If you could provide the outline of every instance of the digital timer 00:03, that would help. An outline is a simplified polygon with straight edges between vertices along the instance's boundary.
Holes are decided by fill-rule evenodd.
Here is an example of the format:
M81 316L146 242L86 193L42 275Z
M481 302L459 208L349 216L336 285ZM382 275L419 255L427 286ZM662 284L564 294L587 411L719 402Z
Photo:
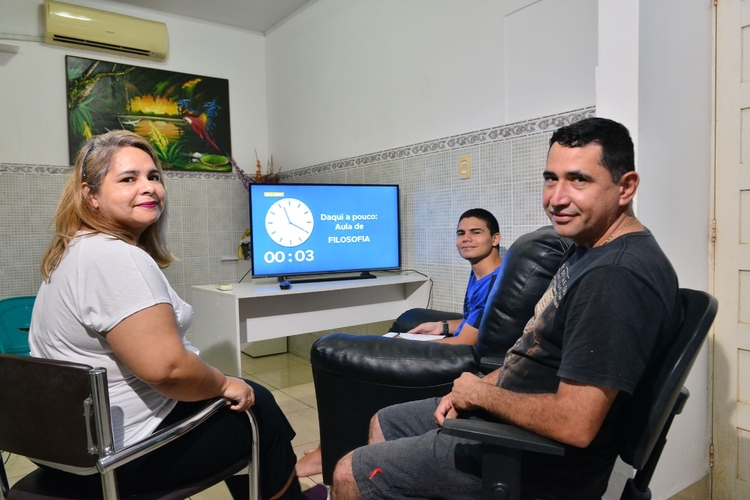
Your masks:
M312 262L314 259L314 250L300 250L302 249L286 253L280 250L275 252L271 251L264 252L264 260L267 264L278 263L282 263L286 261L290 262L294 261L299 262Z

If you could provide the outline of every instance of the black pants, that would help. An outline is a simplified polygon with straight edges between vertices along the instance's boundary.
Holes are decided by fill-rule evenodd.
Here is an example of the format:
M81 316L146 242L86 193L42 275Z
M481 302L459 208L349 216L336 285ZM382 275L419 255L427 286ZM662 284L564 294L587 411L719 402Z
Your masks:
M219 411L205 422L184 436L141 458L122 466L116 470L118 486L124 493L146 491L184 484L185 480L212 476L244 457L250 458L252 441L249 421L244 412L235 412L226 408ZM296 435L271 394L266 388L251 381L246 381L255 390L255 405L251 408L257 419L260 437L259 442L260 490L262 499L269 499L283 488L292 474L296 463L296 457L290 442ZM156 430L162 429L194 413L206 404L205 402L179 402ZM247 497L248 476L242 474L225 482L235 498ZM294 498L299 491L298 482L294 479L289 498Z

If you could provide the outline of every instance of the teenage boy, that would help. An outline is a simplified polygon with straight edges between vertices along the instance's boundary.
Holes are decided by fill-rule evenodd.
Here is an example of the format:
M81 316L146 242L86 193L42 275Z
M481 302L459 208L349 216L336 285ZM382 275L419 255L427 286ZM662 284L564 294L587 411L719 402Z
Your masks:
M501 238L498 221L489 211L479 208L473 208L461 214L456 232L456 247L460 256L469 262L472 267L463 304L463 318L423 323L407 333L442 335L448 336L437 341L443 343L477 345L478 328L482 318L487 297L498 275L502 261L499 254L499 246Z
M456 232L456 246L460 255L470 263L472 268L464 300L462 319L423 323L407 333L446 335L451 335L435 342L476 345L478 340L478 328L482 318L485 302L497 276L502 262L499 253L500 234L498 221L489 211L479 208L467 210L461 215ZM299 478L322 473L322 460L320 447L305 451L302 458L297 462L296 469Z

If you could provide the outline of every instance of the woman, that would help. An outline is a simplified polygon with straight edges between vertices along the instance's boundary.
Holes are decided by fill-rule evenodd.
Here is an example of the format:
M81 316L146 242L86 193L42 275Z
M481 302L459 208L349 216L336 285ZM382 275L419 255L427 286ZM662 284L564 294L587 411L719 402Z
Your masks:
M44 255L41 268L44 280L37 296L30 329L30 343L33 356L79 362L107 368L115 448L123 448L192 413L208 399L223 395L232 402L198 430L146 456L117 469L118 482L125 490L134 491L179 485L187 478L209 476L250 454L251 435L247 418L242 412L252 407L260 425L260 491L263 499L304 499L294 472L295 456L290 443L295 434L270 392L260 385L222 374L185 347L184 337L192 318L192 308L178 297L160 270L175 260L164 240L167 198L160 162L146 140L128 131L113 131L89 140L78 154L73 174L65 186L56 215L56 235ZM234 498L248 498L247 475L226 481Z

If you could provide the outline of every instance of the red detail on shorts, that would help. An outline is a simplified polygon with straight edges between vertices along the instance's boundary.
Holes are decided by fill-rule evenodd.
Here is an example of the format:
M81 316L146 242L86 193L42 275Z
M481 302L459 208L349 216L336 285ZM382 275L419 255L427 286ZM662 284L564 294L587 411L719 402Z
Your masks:
M373 479L375 475L382 472L382 468L378 467L373 470L369 478L371 480Z

